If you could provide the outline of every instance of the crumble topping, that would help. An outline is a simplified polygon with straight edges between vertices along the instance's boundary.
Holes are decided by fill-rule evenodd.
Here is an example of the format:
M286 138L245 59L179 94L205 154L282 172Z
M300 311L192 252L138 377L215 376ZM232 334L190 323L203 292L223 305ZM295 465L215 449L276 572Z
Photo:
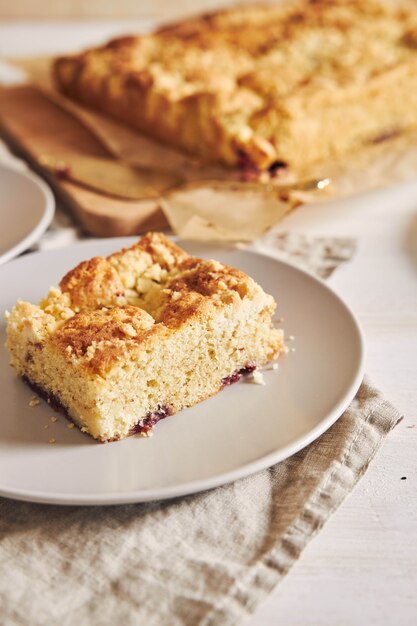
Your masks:
M238 270L227 267L217 261L196 259L190 256L167 239L155 234L143 238L131 248L111 255L107 258L97 257L81 263L62 278L59 288L52 287L47 297L42 300L39 308L22 302L21 307L31 307L33 333L39 346L49 339L67 355L69 360L83 359L86 366L97 372L104 372L115 360L132 359L132 347L180 326L191 315L201 315L201 306L206 307L232 303L237 299L254 298L260 293L260 314L264 308L266 314L273 310L273 298L264 294L258 285L249 277Z

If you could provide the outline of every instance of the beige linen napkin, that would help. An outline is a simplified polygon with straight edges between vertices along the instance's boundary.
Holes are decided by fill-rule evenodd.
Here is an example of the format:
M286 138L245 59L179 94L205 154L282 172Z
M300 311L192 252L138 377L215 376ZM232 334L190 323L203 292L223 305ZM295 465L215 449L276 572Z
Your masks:
M360 479L386 436L402 417L366 379L356 397L340 419L319 439L297 454L269 469L215 490L171 501L109 507L65 507L29 504L0 499L0 619L2 626L77 626L81 625L166 626L235 626L247 617L290 569L308 542L318 531ZM351 240L313 239L296 235L271 235L267 242L282 254L323 276L330 274L338 264L349 259L355 246Z

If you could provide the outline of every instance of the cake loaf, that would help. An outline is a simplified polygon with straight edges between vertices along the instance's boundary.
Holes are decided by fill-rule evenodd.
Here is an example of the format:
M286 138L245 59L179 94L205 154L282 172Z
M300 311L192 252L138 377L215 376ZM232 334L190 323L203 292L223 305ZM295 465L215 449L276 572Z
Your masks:
M135 433L149 435L158 420L206 399L243 375L277 357L283 348L283 332L272 327L271 316L275 308L274 299L246 274L213 260L202 260L189 255L161 234L151 232L130 248L115 253L106 258L97 257L81 263L67 274L39 305L19 301L7 316L7 345L13 367L33 388L66 414L82 430L102 442L120 439Z
M241 6L181 22L147 35L118 38L103 46L76 55L57 58L53 70L57 86L65 94L97 110L102 111L154 137L208 161L220 162L229 166L266 170L289 165L296 172L302 172L314 163L339 157L366 144L377 142L417 126L417 11L392 2L388 4L375 0L300 0L268 5Z

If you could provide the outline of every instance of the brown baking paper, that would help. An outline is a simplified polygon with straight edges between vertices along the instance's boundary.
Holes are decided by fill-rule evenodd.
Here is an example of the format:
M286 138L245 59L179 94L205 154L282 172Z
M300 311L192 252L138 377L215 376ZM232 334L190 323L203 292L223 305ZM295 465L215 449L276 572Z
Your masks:
M203 164L196 159L157 142L134 130L101 114L92 111L63 96L53 87L50 69L52 58L12 59L12 64L25 72L27 79L42 89L47 96L85 125L115 158L134 166L168 170L176 173L186 182L207 180L204 186L182 188L165 196L159 203L174 232L184 238L211 240L247 241L257 238L278 222L291 210L301 204L344 197L404 182L417 177L417 131L393 137L381 137L380 141L347 156L342 161L322 163L299 174L299 180L330 178L332 184L324 191L293 191L283 194L260 191L220 188L212 184L213 180L236 180L240 173L219 167ZM281 180L275 181L275 185L298 182L291 174L284 173Z

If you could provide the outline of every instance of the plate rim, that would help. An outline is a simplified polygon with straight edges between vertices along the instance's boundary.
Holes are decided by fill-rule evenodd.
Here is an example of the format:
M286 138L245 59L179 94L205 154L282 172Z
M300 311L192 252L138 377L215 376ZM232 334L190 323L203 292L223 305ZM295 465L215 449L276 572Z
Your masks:
M341 416L355 396L364 378L366 354L364 334L357 316L339 294L320 278L309 271L305 270L286 260L280 259L276 251L269 248L251 245L238 251L272 259L279 264L287 266L317 283L339 302L349 318L358 340L359 359L354 377L338 402L326 416L312 429L289 444L256 460L219 475L190 482L153 489L124 492L109 492L104 494L88 493L81 494L49 492L46 496L44 492L17 488L8 489L0 488L0 496L16 500L37 503L70 506L76 505L89 506L117 505L167 500L203 492L232 483L268 468L288 458L309 445L330 428ZM123 247L139 239L134 237L96 238L73 243L67 247L34 252L14 260L15 265L34 256L45 256L97 244L106 248L110 245L120 243ZM169 237L176 242L188 242L177 237ZM210 242L192 242L203 245L210 245ZM219 249L231 249L227 246L220 245Z
M42 235L47 229L51 223L55 213L55 199L52 191L44 180L30 170L23 170L11 167L4 164L0 164L0 171L13 174L27 179L40 189L44 197L45 202L42 216L36 226L22 239L16 244L0 255L0 266L13 259L36 243Z

